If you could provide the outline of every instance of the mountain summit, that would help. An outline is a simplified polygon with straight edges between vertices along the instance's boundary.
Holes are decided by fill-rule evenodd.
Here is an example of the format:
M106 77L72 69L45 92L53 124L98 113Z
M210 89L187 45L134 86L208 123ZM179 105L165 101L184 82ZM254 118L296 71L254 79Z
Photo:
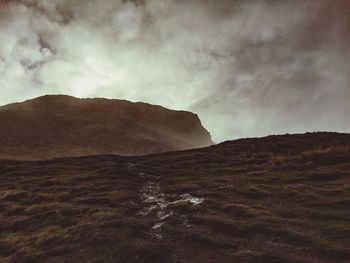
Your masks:
M202 125L197 115L190 112L170 110L162 107L139 102L135 103L123 100L95 98L91 99L79 99L74 97L62 95L49 95L19 103L11 104L0 107L0 159L46 159L50 158L108 154L127 155L143 155L161 152L203 147L213 144L210 134Z

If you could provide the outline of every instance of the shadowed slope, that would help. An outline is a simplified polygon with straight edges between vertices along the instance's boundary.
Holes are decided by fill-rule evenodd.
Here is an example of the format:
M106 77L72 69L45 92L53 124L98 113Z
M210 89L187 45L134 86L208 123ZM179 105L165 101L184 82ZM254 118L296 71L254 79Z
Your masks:
M275 262L313 263L350 262L350 134L320 133L300 135L272 136L259 139L247 139L229 142L207 148L139 157L95 156L79 158L68 158L38 162L0 161L0 262L83 262L244 262L270 263Z
M93 99L80 99L61 95L40 97L36 99L0 107L0 158L13 159L42 159L67 156L82 156L98 154L141 155L159 152L203 147L212 144L210 135L202 126L198 116L189 112L169 110L159 106L155 106L143 103L133 103L121 100Z

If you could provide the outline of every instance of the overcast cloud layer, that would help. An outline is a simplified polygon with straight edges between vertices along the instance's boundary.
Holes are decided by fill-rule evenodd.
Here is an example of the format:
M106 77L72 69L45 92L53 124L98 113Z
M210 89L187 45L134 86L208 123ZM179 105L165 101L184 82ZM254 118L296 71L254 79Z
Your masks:
M260 136L270 134L325 130L350 132L350 51L350 1L344 0L148 0L141 1L101 0L36 0L0 1L0 105L46 94L66 94L82 97L99 97L118 98L160 104L169 108L190 110L198 113L204 124L211 132L216 142L240 137Z

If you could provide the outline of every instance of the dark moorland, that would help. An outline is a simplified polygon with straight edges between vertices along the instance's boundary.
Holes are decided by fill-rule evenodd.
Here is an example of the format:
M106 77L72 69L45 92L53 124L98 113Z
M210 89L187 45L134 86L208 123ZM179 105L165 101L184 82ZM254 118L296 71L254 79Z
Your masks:
M312 133L303 135L272 136L259 139L247 139L228 142L202 149L165 153L142 157L121 157L109 155L26 162L22 161L0 161L0 262L45 262L49 263L70 262L257 262L318 262L350 262L350 135L331 133Z

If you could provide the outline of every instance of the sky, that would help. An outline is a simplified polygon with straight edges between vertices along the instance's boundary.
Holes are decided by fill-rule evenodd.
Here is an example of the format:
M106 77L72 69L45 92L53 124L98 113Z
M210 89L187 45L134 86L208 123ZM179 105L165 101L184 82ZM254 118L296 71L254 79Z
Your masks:
M350 1L344 0L128 0L0 0L0 105L24 100L47 94L65 94L80 97L101 97L142 101L179 110L187 110L197 113L216 142L245 137L265 136L270 134L299 133L310 131L331 131L350 132Z

